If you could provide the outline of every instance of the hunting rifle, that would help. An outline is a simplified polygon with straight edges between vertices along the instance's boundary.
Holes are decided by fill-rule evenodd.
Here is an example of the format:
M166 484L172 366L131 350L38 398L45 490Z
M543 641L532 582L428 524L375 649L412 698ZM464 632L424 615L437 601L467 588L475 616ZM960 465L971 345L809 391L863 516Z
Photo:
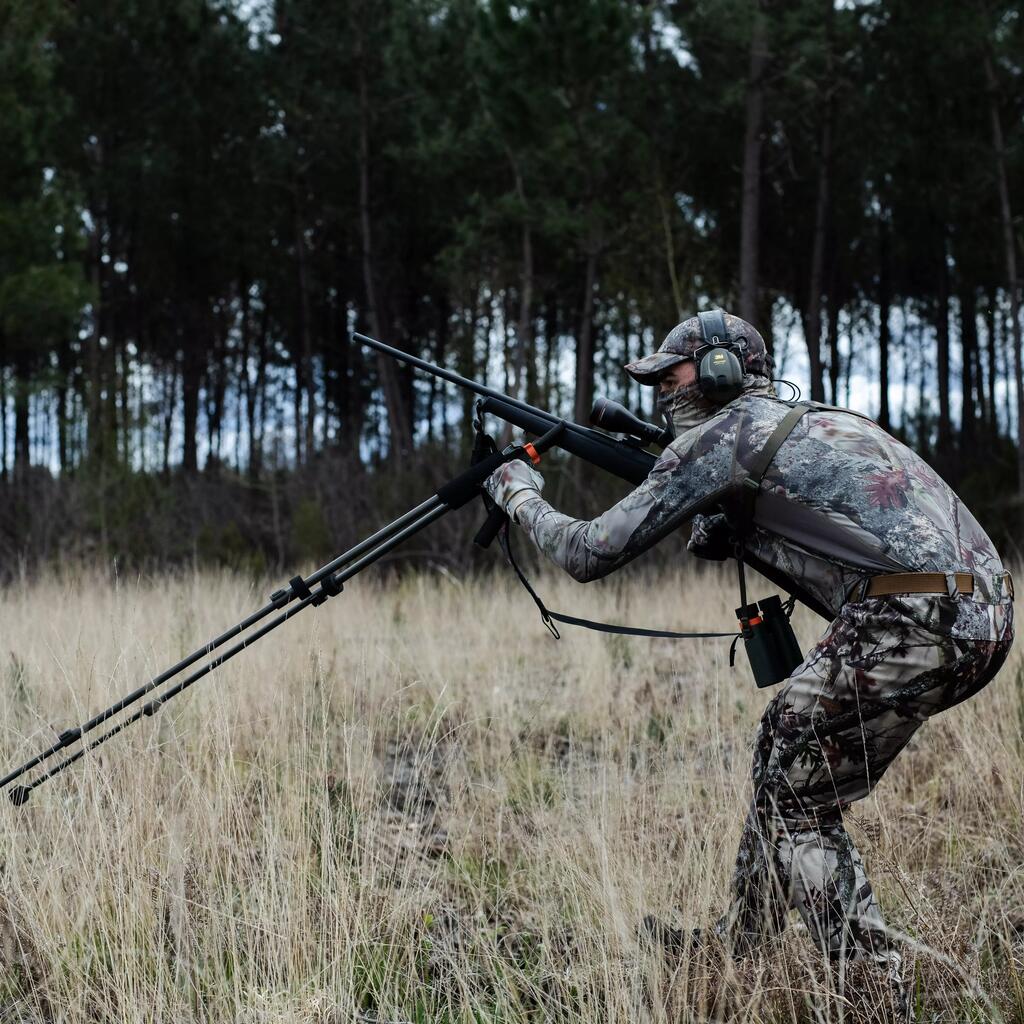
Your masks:
M545 452L556 446L635 485L645 480L656 459L641 446L650 442L667 443L668 435L661 429L638 418L618 404L601 399L595 407L594 422L627 435L625 440L569 421L363 335L353 337L384 354L477 393L477 438L471 467L438 489L435 494L308 576L297 575L270 596L265 605L82 724L62 731L51 745L0 779L14 805L25 805L33 790L142 718L153 716L170 700L307 607L318 606L342 592L344 584L414 534L483 493L481 484L500 466L516 458L538 463ZM482 429L482 414L490 413L539 438L531 443L510 444L499 451ZM506 521L504 513L485 496L489 516L474 541L486 547ZM220 652L86 743L86 737L221 648ZM698 635L619 628L621 632L679 637ZM42 765L41 772L27 784L11 785L25 774ZM78 744L78 749L53 763L52 759ZM732 633L714 633L707 636L736 636ZM562 617L566 621L580 623L587 621Z

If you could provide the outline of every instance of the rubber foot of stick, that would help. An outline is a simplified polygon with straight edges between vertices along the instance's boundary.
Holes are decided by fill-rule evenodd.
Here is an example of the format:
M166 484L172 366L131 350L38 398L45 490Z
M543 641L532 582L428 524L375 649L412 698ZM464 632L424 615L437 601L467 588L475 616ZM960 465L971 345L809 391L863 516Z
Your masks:
M9 794L12 803L16 806L20 806L24 804L28 801L32 790L24 786L17 786L12 788Z

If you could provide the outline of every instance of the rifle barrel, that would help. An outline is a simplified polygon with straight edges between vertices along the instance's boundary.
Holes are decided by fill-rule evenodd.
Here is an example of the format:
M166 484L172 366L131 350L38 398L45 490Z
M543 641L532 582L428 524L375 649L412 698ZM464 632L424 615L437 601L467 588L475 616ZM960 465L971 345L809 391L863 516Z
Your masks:
M454 372L362 334L354 332L352 336L372 348L406 364L425 371L484 397L492 398L517 408L522 411L547 420L549 426L564 422L567 430L585 437L603 442L619 443L609 435L586 427L572 421L563 420L559 417L499 391L462 376Z
M482 408L531 433L541 434L554 425L564 423L565 434L555 445L617 476L638 485L645 479L656 460L654 456L605 433L556 416L551 413L399 349L354 331L352 336L370 347L399 361L473 392L489 400Z

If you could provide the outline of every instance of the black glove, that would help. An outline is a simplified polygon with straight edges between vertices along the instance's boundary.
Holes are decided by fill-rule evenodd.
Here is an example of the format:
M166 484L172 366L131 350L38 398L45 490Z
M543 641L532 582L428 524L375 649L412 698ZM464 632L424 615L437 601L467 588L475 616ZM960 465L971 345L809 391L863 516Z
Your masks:
M722 561L734 555L735 549L735 540L731 526L725 514L718 513L710 515L698 515L693 518L691 536L687 545L687 550L698 557L711 560Z

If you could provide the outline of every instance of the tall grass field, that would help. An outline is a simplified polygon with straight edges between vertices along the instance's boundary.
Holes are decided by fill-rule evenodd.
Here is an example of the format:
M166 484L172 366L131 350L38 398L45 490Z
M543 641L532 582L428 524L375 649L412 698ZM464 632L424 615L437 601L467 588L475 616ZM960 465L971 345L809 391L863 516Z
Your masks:
M742 652L730 669L727 642L630 639L565 628L560 642L545 631L528 596L505 576L469 580L429 571L396 579L354 580L339 597L301 615L33 793L24 808L0 800L0 1022L487 1022L861 1022L893 1019L885 990L869 970L827 963L796 919L777 947L735 964L706 952L674 961L638 938L638 923L650 912L679 927L709 922L724 908L735 847L747 807L753 732L772 690L756 690ZM852 807L847 819L892 928L907 936L918 1021L1024 1021L1024 682L1020 643L995 681L977 697L924 725L870 798ZM227 573L122 579L86 574L9 585L0 593L3 772L263 603L270 588ZM538 580L551 606L578 615L671 629L732 629L737 596L730 572L688 569L582 586L552 574ZM798 610L797 631L809 647L826 623Z

